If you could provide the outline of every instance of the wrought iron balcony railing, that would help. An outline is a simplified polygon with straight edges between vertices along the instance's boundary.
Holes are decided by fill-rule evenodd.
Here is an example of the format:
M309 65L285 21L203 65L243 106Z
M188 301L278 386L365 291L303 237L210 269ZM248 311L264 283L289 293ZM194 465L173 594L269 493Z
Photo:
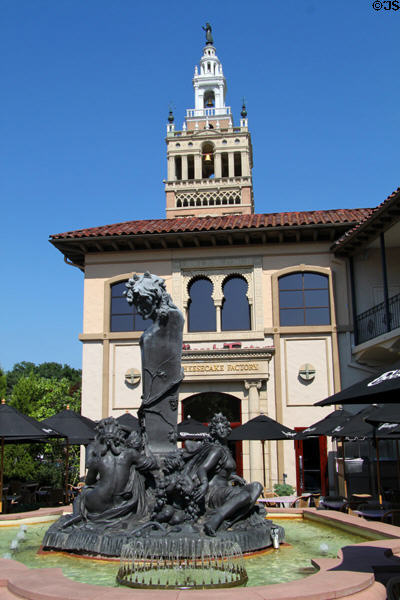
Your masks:
M384 301L378 304L357 316L356 321L356 343L359 344L379 336L400 327L400 293L389 298L388 305L388 315Z

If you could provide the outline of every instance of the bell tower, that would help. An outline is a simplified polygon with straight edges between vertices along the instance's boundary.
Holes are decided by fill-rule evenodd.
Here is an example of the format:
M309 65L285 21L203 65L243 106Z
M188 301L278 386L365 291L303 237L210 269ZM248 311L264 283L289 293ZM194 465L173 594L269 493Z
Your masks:
M175 121L172 111L169 112L166 141L167 145L168 174L165 182L167 218L176 218L190 216L219 216L233 214L250 214L254 212L252 180L252 149L245 104L243 103L239 128L234 126L231 110L225 103L227 87L221 63L216 53L211 32L211 26L207 23L205 28L206 34L206 42L199 66L195 66L193 81L194 93L194 108L188 109L181 130L175 130Z

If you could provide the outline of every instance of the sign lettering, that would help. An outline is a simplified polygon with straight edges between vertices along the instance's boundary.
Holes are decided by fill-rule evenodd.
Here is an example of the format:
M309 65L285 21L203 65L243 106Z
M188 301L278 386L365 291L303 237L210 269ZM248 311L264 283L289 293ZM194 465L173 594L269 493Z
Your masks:
M259 363L228 363L226 364L195 364L183 365L185 373L207 373L230 372L255 371L260 371Z

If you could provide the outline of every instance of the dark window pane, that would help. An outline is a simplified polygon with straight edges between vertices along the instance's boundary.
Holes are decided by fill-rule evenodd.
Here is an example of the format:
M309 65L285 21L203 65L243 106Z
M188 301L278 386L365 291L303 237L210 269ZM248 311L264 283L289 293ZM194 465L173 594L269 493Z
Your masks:
M294 290L298 290L302 289L302 273L295 273L279 278L279 290L287 290L289 289Z
M216 331L216 310L211 296L213 288L211 281L207 279L197 279L191 286L189 291L190 297L188 331Z
M328 308L306 308L306 325L330 325L330 316Z
M329 297L328 290L310 290L304 292L305 300L305 305L308 307L329 307Z
M280 291L279 297L280 307L283 308L293 308L302 307L304 304L303 291Z
M246 294L248 286L247 282L240 277L234 277L227 280L223 287L224 299L222 310L222 319L221 324L222 330L250 330L250 312L248 300Z
M122 295L127 289L125 285L126 281L123 281L111 286L111 299L110 322L110 331L114 332L127 331L142 331L148 328L152 324L151 320L145 320L138 314L135 306L128 303L125 296Z
M111 286L111 291L112 297L121 296L123 296L123 292L127 290L125 283L127 283L124 281L119 283L118 283Z
M295 326L304 325L304 309L280 309L280 326Z
M110 328L112 332L125 331L133 331L133 315L115 315L117 316L111 315L111 326Z
M328 289L328 278L327 276L314 273L304 273L304 289L317 288L321 288Z
M112 298L112 311L111 309L112 314L133 314L133 307L129 305L126 299L126 298L125 298L116 297Z

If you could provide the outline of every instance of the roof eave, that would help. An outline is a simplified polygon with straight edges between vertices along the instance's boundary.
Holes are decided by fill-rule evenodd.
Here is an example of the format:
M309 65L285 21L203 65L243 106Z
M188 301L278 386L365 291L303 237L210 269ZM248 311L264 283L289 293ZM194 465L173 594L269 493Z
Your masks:
M382 233L390 229L393 224L393 217L400 219L400 188L399 188L390 196L363 222L346 236L342 240L338 240L332 245L331 250L338 256L349 256L375 239Z
M295 225L268 226L260 227L198 231L142 233L96 236L61 238L49 238L50 243L58 249L69 263L84 270L85 255L103 252L118 252L175 249L186 248L236 246L289 242L326 242L330 243L356 222L338 223L326 223Z

